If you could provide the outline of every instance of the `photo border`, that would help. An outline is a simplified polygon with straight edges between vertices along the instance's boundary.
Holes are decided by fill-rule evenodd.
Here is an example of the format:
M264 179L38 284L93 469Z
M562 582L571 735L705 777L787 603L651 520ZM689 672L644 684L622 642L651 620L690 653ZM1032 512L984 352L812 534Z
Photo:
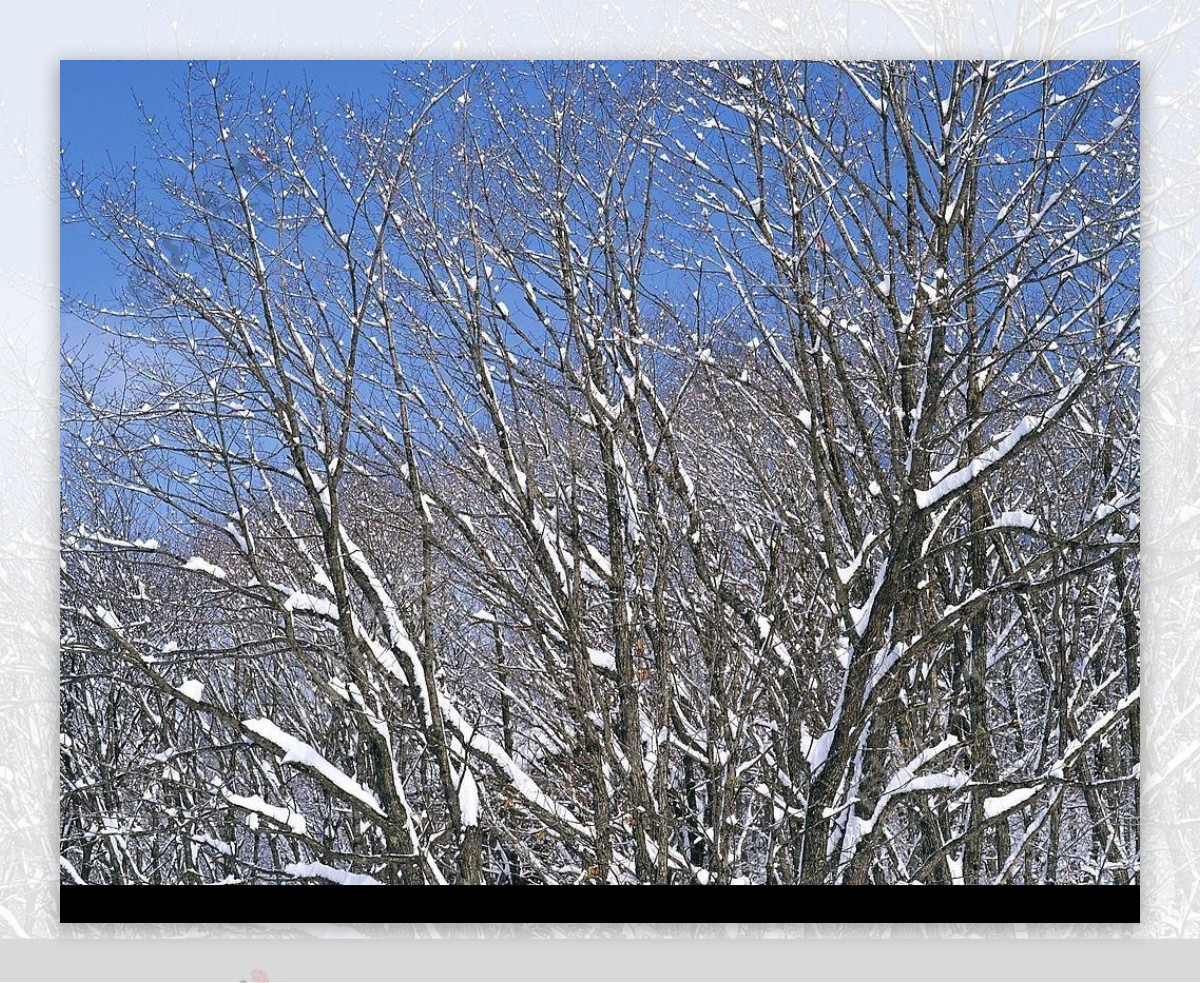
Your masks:
M930 937L1028 938L1014 967L1028 965L1047 951L1035 939L1066 938L1040 966L1059 978L1108 978L1123 965L1089 939L1200 938L1200 715L1179 712L1200 697L1195 643L1200 627L1195 554L1200 544L1195 371L1200 355L1194 310L1200 235L1200 168L1196 167L1200 112L1200 80L1194 66L1200 35L1188 2L1087 1L1061 4L1052 18L1021 2L823 2L801 9L780 0L737 4L675 0L654 7L656 21L609 4L578 6L565 0L495 3L482 10L461 0L410 4L343 3L331 25L329 5L297 0L282 10L221 0L160 10L122 0L65 15L53 4L26 6L7 15L11 49L0 68L1 195L7 225L0 249L3 367L0 371L0 432L5 488L0 513L9 536L0 563L0 809L15 818L0 822L0 937L146 940L142 952L163 952L147 940L172 936L247 937L241 926L215 923L192 927L167 920L139 926L58 926L57 817L57 161L57 59L79 57L587 57L827 57L835 53L900 57L1136 57L1143 65L1144 224L1143 263L1144 612L1143 919L1138 927L1079 924L1046 930L1010 922L965 930L961 924L911 928L928 954ZM300 940L361 931L279 923L266 912L254 934L265 965L268 952L298 980L329 969ZM622 921L562 928L555 921L494 925L490 938L707 937L704 928ZM835 968L862 938L899 934L886 926L775 924L736 933L753 937L841 937L843 945L812 965ZM204 938L171 943L174 956L123 978L160 978L233 963L188 961L206 951ZM480 936L478 927L422 923L385 927L377 940ZM11 966L31 979L62 972L72 959L31 944ZM102 970L82 944L75 965L89 976ZM395 952L363 942L380 966L394 965ZM1174 949L1162 965L1189 967L1195 955ZM687 967L683 947L675 946L671 964ZM441 958L426 955L418 965L433 967ZM474 965L493 965L494 949ZM937 966L921 978L945 976Z

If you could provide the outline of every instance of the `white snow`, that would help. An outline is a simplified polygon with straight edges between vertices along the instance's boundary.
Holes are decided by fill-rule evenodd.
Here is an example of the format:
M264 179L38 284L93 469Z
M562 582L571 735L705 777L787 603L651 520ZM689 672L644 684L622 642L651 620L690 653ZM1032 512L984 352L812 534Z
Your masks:
M567 566L573 566L572 558L560 549L560 540L558 534L551 529L543 519L536 506L531 515L530 524L540 537L551 565L564 591L569 592L571 588L571 581L567 571Z
M283 751L283 763L295 763L306 767L320 774L334 785L354 798L379 815L385 815L375 794L333 765L310 745L286 733L267 718L242 720L243 726Z
M1056 416L1068 399L1082 385L1082 375L1078 371L1072 381L1062 388L1055 402L1041 417L1025 416L1018 425L998 439L992 445L964 466L948 474L927 490L916 489L917 506L923 510L935 504L943 498L961 488L1005 459L1015 448Z
M137 539L130 541L110 537L98 532L89 531L82 524L77 532L81 537L101 544L119 548L129 548L153 551L159 548L159 541L152 538L147 540Z
M189 679L175 689L180 693L189 699L195 702L202 702L205 687L203 683L194 679Z
M460 735L464 745L487 758L498 768L506 774L514 790L533 805L549 813L572 828L590 837L594 832L581 823L569 809L559 804L542 792L535 781L509 756L502 746L481 732L476 726L469 722L443 694L438 693L439 702L447 724Z
M95 607L95 618L111 629L116 630L120 630L122 626L121 623L114 613L101 605L97 604Z
M245 539L240 531L233 521L226 522L225 530L243 552L248 552L248 547Z
M74 883L82 885L86 883L80 875L76 867L67 858L60 856L59 861L60 868L66 872L70 876Z
M222 787L221 792L225 799L233 805L246 810L252 814L250 818L254 819L253 828L257 828L257 815L263 815L282 826L286 826L298 835L306 835L307 829L305 817L297 812L287 808L269 805L260 795L240 796L232 793Z
M211 576L215 579L222 580L226 579L226 573L224 569L211 563L200 557L193 556L183 564L183 569L187 570L204 572Z
M1036 530L1039 524L1038 518L1030 513L1019 510L1003 512L996 522L996 527L1005 527L1024 528Z
M605 577L611 577L612 573L611 564L608 558L598 550L595 546L588 544L587 549L588 555L591 562Z
M843 677L842 688L828 727L817 737L808 739L807 746L802 745L802 750L813 777L817 776L826 765L833 738L843 710L845 695L845 681L848 675Z
M764 616L758 615L756 620L759 631L760 637L763 641L767 641L771 634L773 627L772 622Z
M1063 752L1061 759L1056 763L1056 767L1061 768L1068 763L1097 736L1113 724L1131 706L1140 700L1140 687L1132 691L1124 697L1109 711L1102 714L1093 722L1082 736L1069 742Z
M983 589L977 588L967 597L959 603L955 604L948 604L945 608L942 615L943 620L949 619L968 604L983 596L987 592Z
M848 584L860 567L865 553L876 539L876 535L873 533L868 535L859 551L851 561L844 567L838 567L837 571L839 579L843 584Z
M886 559L881 565L877 573L871 592L861 608L850 605L851 616L854 623L854 630L860 637L864 635L868 624L875 599L881 587L888 568L888 562Z
M917 775L917 771L939 755L958 745L959 741L955 736L949 735L938 744L921 752L893 774L870 817L859 820L856 840L870 835L891 799L913 792L939 790L955 790L967 783L967 775L953 769L931 774Z
M590 663L597 668L616 672L616 660L614 654L597 648L588 648L588 655Z
M478 825L480 808L479 789L470 769L465 767L459 785L459 800L462 824L469 827Z
M393 601L378 578L361 549L354 543L346 532L342 529L341 537L348 558L360 571L367 580L375 597L375 601L383 610L385 623L392 645L398 648L415 663L416 652Z
M233 856L233 849L230 844L219 840L207 833L201 833L197 834L192 834L191 839L194 842L208 845L222 854L228 856Z
M284 869L287 875L297 878L314 878L326 880L333 883L350 886L370 886L377 885L381 883L371 876L338 869L319 862L309 863L290 863Z
M695 493L694 484L688 472L681 466L678 469L678 475L683 484L689 506L694 508L695 504Z
M339 612L337 606L331 601L299 591L293 591L284 602L284 608L291 612L309 612L335 621L339 619Z
M985 798L983 805L985 819L991 819L1019 806L1038 793L1044 786L1040 784L1029 788L1020 788L1002 796Z
M1109 501L1100 503L1095 509L1093 514L1097 520L1102 520L1133 503L1136 499L1137 495L1118 495ZM1186 505L1180 510L1178 521L1186 521L1196 515L1200 514L1200 510L1194 506Z
M926 509L946 496L964 486L1002 460L1030 433L1035 429L1037 422L1033 417L1025 416L1021 423L1007 434L997 443L983 452L966 465L951 473L927 490L916 489L917 504L919 508Z

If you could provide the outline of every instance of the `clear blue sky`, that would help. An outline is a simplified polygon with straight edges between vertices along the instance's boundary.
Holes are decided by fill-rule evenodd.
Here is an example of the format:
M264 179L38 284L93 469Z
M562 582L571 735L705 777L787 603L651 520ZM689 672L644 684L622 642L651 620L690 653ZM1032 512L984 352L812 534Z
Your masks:
M60 132L67 174L83 171L93 178L113 170L123 172L133 160L149 163L150 144L138 105L140 100L146 114L157 119L179 118L176 101L188 77L188 61L65 61L61 63ZM308 83L317 95L370 98L384 96L393 86L392 64L375 61L319 61L237 61L203 66L204 75L224 73L233 87L245 89L245 82L266 83L263 87L296 88ZM64 294L103 302L110 299L122 283L123 276L83 224L63 225L61 239L61 281ZM62 321L63 338L69 344L87 339L90 328L65 314ZM1013 97L1013 106L1032 109L1041 93L1032 88ZM1014 151L1002 146L1008 156L1019 153L1029 122L1013 126ZM1121 90L1136 86L1136 74L1117 83ZM1093 112L1098 127L1107 119L1101 106ZM1082 78L1086 65L1069 74ZM1070 76L1060 82L1069 89L1073 81Z
M93 177L115 168L123 172L130 163L146 157L148 145L139 100L151 117L171 114L189 68L187 61L62 61L60 68L60 141L68 174L83 170ZM284 87L310 82L317 91L368 97L386 93L390 85L389 64L376 61L239 61L218 63L232 81L268 79ZM107 300L120 285L120 274L82 224L61 226L60 278L63 293ZM62 321L62 336L68 343L83 340L91 329L66 314Z
M192 64L202 68L202 77L220 74L231 89L298 89L309 86L316 97L370 99L386 97L398 81L392 73L424 69L413 62L301 60L293 61L232 61L228 62L63 60L60 64L60 139L64 173L69 179L82 173L91 182L115 173L123 181L132 162L149 165L153 152L143 116L162 121L181 118L180 102ZM123 275L84 223L63 223L60 228L60 283L64 296L109 303L123 284ZM90 326L65 311L61 319L62 340L71 348L95 335ZM64 217L74 202L63 201Z

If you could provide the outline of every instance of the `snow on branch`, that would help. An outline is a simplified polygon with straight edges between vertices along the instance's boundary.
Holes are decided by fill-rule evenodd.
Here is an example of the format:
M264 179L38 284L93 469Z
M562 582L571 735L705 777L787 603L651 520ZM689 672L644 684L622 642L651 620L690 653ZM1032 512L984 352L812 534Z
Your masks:
M916 489L917 506L922 510L930 508L947 496L968 486L977 478L987 473L1043 432L1044 428L1084 389L1086 376L1081 368L1076 373L1071 383L1063 387L1054 403L1039 417L1026 415L1018 425L962 467L948 474L927 490Z
M291 877L299 879L318 879L341 885L352 886L378 886L381 882L371 876L338 869L319 862L289 863L284 868L284 872Z
M289 828L292 832L302 836L307 834L307 825L304 815L289 808L269 805L260 795L243 796L235 794L223 787L220 792L229 803L251 813L264 816L283 827Z
M383 816L384 812L375 794L333 765L310 745L284 732L273 722L264 718L242 720L244 727L283 753L282 762L300 765L320 775L330 783L378 815Z

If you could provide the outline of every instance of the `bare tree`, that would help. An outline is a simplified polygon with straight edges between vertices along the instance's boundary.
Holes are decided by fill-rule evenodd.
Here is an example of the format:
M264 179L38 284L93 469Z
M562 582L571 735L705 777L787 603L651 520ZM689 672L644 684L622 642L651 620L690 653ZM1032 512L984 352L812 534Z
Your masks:
M1127 63L408 65L383 97L334 102L310 92L267 91L196 66L182 85L178 119L146 123L158 157L135 172L64 178L69 214L103 238L129 278L117 302L78 310L111 338L111 356L64 353L63 876L88 882L336 880L408 883L670 883L1125 882L1138 877L1137 77Z

